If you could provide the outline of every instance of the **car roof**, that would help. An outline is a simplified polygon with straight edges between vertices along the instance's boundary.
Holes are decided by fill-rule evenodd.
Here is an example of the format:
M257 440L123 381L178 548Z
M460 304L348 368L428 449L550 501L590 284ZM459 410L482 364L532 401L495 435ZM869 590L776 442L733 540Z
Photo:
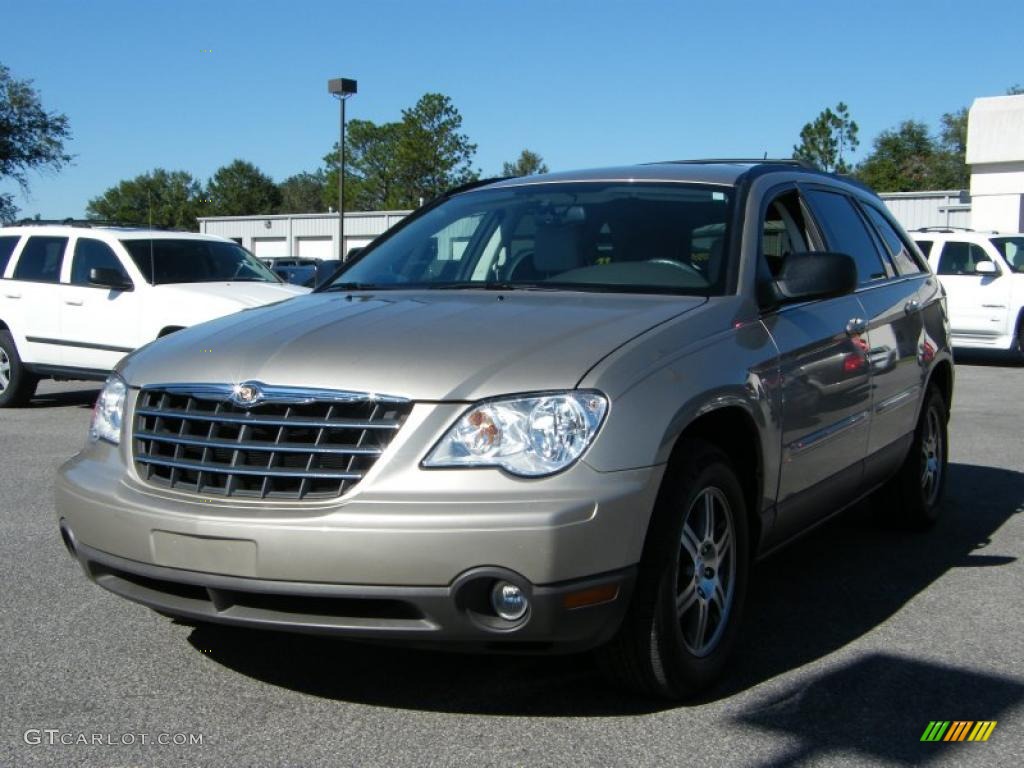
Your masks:
M81 235L106 236L124 240L131 239L188 239L224 242L232 242L226 238L204 233L110 225L79 225L59 224L21 224L0 227L0 236L9 235L54 235L67 236L72 234Z
M473 190L510 188L533 185L579 182L668 182L736 186L744 180L772 173L805 175L808 181L823 181L874 195L874 191L854 179L820 171L802 161L790 159L727 159L664 161L631 165L569 171L487 180L460 189L452 190L452 194Z

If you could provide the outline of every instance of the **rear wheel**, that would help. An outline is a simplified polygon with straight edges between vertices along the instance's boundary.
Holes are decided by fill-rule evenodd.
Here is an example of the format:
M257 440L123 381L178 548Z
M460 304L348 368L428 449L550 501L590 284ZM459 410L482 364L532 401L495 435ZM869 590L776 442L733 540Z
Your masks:
M928 390L919 418L911 448L898 474L893 480L896 520L906 527L917 528L926 528L934 524L938 518L945 483L948 459L947 408L943 396L933 384Z
M611 679L636 691L674 699L687 697L710 685L719 676L734 643L746 590L749 559L746 508L738 477L728 458L718 448L700 441L688 441L680 447L681 460L670 465L659 496L645 546L633 599L617 636L606 646L598 650L598 661Z
M1016 331L1013 342L1011 344L1010 351L1014 361L1018 363L1024 364L1024 312L1023 310L1017 320Z
M14 407L26 404L34 394L38 383L38 378L26 370L21 360L12 336L6 331L0 331L0 408L7 407Z

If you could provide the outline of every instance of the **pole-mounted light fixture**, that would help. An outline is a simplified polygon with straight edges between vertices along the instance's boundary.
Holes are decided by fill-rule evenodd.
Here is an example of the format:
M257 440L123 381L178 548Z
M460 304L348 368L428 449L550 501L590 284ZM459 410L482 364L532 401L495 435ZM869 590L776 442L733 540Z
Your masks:
M343 194L345 163L345 102L347 98L357 93L357 80L342 78L335 78L328 81L328 92L340 100L340 134L339 149L338 182L339 203L338 208L338 253L339 259L344 260L346 256L344 234L344 213Z

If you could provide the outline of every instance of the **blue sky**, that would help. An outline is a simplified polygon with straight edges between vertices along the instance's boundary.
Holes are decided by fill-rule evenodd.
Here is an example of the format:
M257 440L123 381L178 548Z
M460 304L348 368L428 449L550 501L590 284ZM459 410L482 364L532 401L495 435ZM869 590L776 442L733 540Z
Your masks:
M0 60L19 78L33 78L47 107L69 116L75 165L54 176L31 175L31 195L15 197L23 215L82 216L87 201L118 181L158 167L187 170L203 180L232 158L247 158L275 179L318 167L337 134L337 106L325 90L329 76L356 77L361 92L348 102L348 117L390 121L427 91L447 93L464 116L464 130L478 146L475 165L489 176L527 147L541 153L553 170L688 157L789 155L803 124L841 99L861 126L861 157L878 132L910 117L936 126L940 115L1024 81L1024 12L1019 2L896 2L627 2L588 0L432 0L428 2L295 2L150 0L74 2L3 0Z

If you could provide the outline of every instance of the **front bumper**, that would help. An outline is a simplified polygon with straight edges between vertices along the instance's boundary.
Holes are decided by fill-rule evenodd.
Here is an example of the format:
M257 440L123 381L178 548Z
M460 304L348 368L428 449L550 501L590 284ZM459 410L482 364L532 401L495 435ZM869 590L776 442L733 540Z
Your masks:
M405 471L391 485L384 478L330 504L276 504L210 499L148 487L127 470L123 449L97 443L60 469L55 500L62 531L91 579L112 592L170 614L202 621L434 644L486 646L551 644L568 651L599 644L613 634L626 608L663 466L601 474L582 462L561 475L541 481L514 480L495 470ZM522 587L532 606L524 621L509 624L489 613L489 586L502 578ZM581 592L589 603L579 608Z

